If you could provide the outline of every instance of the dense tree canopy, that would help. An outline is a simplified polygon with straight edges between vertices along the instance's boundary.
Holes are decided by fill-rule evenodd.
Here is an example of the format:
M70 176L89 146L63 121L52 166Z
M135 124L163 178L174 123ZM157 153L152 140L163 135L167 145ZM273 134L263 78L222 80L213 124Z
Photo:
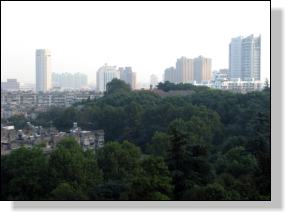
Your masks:
M96 99L83 100L84 107L79 111L74 105L64 109L53 107L46 112L39 113L37 120L31 122L38 126L48 127L52 124L60 131L68 131L72 126L73 122L78 122L78 126L85 130L93 130L104 129L106 143L103 149L99 149L96 155L89 151L84 152L74 139L62 139L50 157L45 157L36 151L43 147L40 144L28 152L18 148L21 158L14 155L6 156L1 156L1 199L23 199L40 198L60 200L134 200L168 200L269 200L271 191L270 160L270 93L266 87L264 91L256 91L244 94L195 86L190 84L174 84L167 82L158 84L158 88L166 92L170 90L195 90L193 94L185 96L181 95L162 98L152 91L135 92L125 88L124 84L115 79L109 89L109 96ZM21 117L13 118L9 121L19 127L27 121ZM27 170L30 175L30 179L24 176L16 177L16 172ZM141 161L141 153L153 155ZM22 169L19 163L9 165L5 162L24 162ZM30 189L30 193L26 193L22 194L22 188ZM31 168L43 174L36 176ZM32 180L25 184L20 183L24 180ZM30 186L38 182L33 190ZM36 180L45 180L40 182Z
M123 93L131 91L131 86L130 84L126 84L126 82L117 78L113 78L111 82L107 83L108 90L108 94L121 93Z

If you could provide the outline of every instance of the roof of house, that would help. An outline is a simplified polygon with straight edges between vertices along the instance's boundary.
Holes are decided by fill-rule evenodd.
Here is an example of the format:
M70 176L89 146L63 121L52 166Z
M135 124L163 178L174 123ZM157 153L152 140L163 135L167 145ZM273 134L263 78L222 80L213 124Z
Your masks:
M156 90L152 90L152 92L159 93L164 93L164 91L160 89L154 89ZM147 91L151 91L149 90L135 90L136 92Z

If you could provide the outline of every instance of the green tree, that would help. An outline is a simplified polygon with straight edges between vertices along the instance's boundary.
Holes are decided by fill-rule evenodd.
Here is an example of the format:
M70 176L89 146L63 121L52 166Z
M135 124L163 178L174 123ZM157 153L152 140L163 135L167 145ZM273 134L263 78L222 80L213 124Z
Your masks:
M270 154L268 153L263 153L259 152L261 153L257 156L258 164L259 167L254 171L254 178L256 183L256 187L260 194L266 196L270 196L271 194L271 161Z
M245 148L240 146L241 147L235 147L231 149L224 155L219 155L217 161L216 161L214 166L217 173L219 175L223 173L228 173L232 175L236 178L240 177L239 176L253 173L258 167L258 165L255 157L253 155L245 153Z
M169 176L170 173L165 165L163 158L158 157L154 158L153 156L148 156L143 159L141 163L142 172L138 174L138 176L132 179L132 183L129 187L128 196L130 200L169 200L172 195L173 186L170 183L172 179Z
M71 138L67 139L67 138L61 140L58 144L56 148L51 154L49 160L49 173L51 190L57 188L60 184L65 183L69 184L76 192L78 189L88 195L92 188L99 185L103 182L103 174L101 170L99 170L98 162L96 157L90 149L84 152L82 149L72 136Z
M270 119L268 114L262 112L258 112L256 116L254 117L253 118L249 124L248 129L248 138L247 145L246 147L248 152L251 153L256 156L261 152L264 153L268 153L270 150Z
M90 200L119 200L122 194L126 194L127 189L129 184L131 183L131 179L122 179L124 180L109 181L104 183L100 186L98 186L92 190L91 194L90 195Z
M240 196L238 192L234 190L230 191L225 190L219 183L214 182L213 184L209 184L206 186L199 186L197 185L187 190L184 194L182 198L182 200L204 200L211 201L230 200L240 200Z
M11 152L7 157L1 158L1 195L2 199L7 200L40 200L47 199L48 194L48 190L47 186L49 185L48 180L48 163L47 158L43 153L42 149L36 148L28 149L24 147L20 147L20 148Z
M169 158L168 157L168 150L172 148L172 146L170 140L170 135L166 134L168 133L156 132L154 136L153 138L152 136L151 142L152 144L147 143L146 148L147 148L146 151L147 153L156 157L157 156L162 157L165 159Z
M104 172L104 181L106 182L110 180L114 181L117 180L122 180L123 178L127 178L131 175L137 175L140 170L140 165L141 151L139 147L137 147L133 144L128 142L129 141L124 141L122 145L116 142L109 142L105 144L103 148L98 150L97 157L100 169Z
M194 142L199 140L198 139L183 131L182 126L176 127L170 123L169 128L170 135L172 135L171 139L172 149L169 150L169 157L166 161L171 174L172 179L172 183L175 187L174 191L175 199L178 200L185 191L195 185L203 185L208 184L211 167L207 161L208 153L208 149L204 144Z
M107 83L108 91L109 96L110 94L119 93L123 93L131 91L131 86L130 84L126 84L126 82L117 78L113 78L111 82Z
M265 80L264 86L265 86L263 90L265 92L270 92L269 82L267 78Z
M52 195L51 200L89 200L89 199L80 189L76 190L69 185L70 184L64 183L60 183L51 193Z

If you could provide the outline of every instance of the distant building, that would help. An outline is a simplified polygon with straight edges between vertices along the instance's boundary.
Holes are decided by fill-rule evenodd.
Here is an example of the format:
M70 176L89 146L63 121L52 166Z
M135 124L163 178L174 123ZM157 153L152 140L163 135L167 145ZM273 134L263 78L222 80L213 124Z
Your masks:
M241 36L231 39L231 43L229 45L229 78L239 78L244 81L245 80L253 78L256 82L261 80L261 35L255 38L253 34L247 37Z
M51 88L51 51L46 49L38 49L35 54L36 56L36 92L42 91L45 92L49 91Z
M158 77L154 74L153 73L150 77L150 85L154 86L152 87L155 88L156 88L156 85L158 85Z
M102 67L97 71L96 76L96 87L97 91L102 92L106 91L106 87L107 83L111 82L113 78L117 78L120 79L120 71L116 70L116 66L107 66L107 64L104 64L106 65Z
M1 82L1 89L4 90L19 90L20 88L20 82L17 82L17 79L7 79L7 82Z
M165 69L164 76L164 82L167 81L171 82L172 83L177 83L177 77L175 72L175 68L174 67L170 67L170 68Z
M195 80L198 82L205 81L209 81L211 80L212 68L212 60L209 58L204 58L204 57L200 55L198 58L194 58L194 70L193 80ZM190 80L192 79L187 79ZM186 82L187 84L187 81Z
M194 79L194 60L192 59L187 59L186 57L182 57L179 59L177 59L176 66L176 73L177 75L175 84L176 83L187 83L188 80L190 80Z
M125 70L123 67L119 67L118 70L120 73L120 79L131 85L132 90L135 90L137 88L136 85L137 84L136 81L136 73L132 71L132 67L125 67Z
M52 87L58 87L74 89L80 89L84 86L87 86L88 84L87 79L87 75L82 73L73 73L75 74L69 73L64 73L60 74L53 72L52 75Z
M199 58L189 59L183 56L179 59L177 59L176 66L176 68L172 67L165 69L164 76L164 82L168 81L172 83L186 83L191 80L195 80L201 82L202 80L206 80L210 81L211 79L212 62L210 58L205 58L202 56L197 57Z

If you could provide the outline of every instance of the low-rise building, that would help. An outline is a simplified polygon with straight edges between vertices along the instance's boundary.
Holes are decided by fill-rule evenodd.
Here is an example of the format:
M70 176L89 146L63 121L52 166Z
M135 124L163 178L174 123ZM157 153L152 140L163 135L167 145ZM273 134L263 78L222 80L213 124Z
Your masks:
M54 128L50 128L44 129L40 126L36 127L32 125L28 122L25 129L19 130L7 130L5 127L1 128L1 154L6 154L10 151L18 148L22 145L25 147L33 147L38 144L45 143L47 151L49 152L49 149L55 149L56 145L61 139L66 138L74 137L75 139L84 150L91 149L96 153L96 149L103 148L105 142L104 137L104 130L88 131L82 131L80 127L77 127L77 123L74 123L72 128L66 132L59 132Z

